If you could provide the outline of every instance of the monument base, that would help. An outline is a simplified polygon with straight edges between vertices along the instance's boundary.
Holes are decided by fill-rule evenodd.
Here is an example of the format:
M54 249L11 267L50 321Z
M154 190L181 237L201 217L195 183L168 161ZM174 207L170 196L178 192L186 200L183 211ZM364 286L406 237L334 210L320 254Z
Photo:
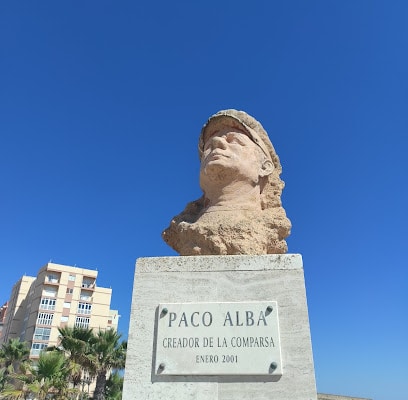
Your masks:
M241 399L262 400L270 399L283 400L316 400L317 398L302 261L301 255L295 254L280 255L238 256L199 256L143 258L137 260L133 293L123 394L123 400L145 399L156 400L237 400ZM259 330L273 325L269 334ZM268 358L271 362L267 368L263 365ZM250 336L244 332L254 332L255 337Z

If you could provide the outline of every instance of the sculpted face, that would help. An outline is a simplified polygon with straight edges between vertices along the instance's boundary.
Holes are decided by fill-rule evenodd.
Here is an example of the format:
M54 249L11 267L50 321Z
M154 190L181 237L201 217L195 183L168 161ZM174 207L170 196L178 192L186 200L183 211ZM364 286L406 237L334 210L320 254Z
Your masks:
M225 127L213 133L207 140L204 146L204 152L201 160L200 177L200 181L201 187L205 190L206 186L213 183L223 183L227 184L234 181L245 181L255 186L258 184L260 177L270 174L272 172L273 166L271 162L265 159L261 150L244 132L237 128L228 127Z

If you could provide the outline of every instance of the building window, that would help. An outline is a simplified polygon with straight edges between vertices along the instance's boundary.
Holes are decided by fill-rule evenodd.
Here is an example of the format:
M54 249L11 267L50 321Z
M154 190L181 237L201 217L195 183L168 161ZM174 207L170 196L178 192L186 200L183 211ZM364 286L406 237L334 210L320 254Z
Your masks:
M58 277L59 279L58 275L50 273L48 273L47 276L47 281L53 283L58 283Z
M56 297L57 291L57 289L52 287L45 287L43 290L42 294L43 296L52 297Z
M37 320L37 325L52 325L53 315L54 314L43 313L39 313Z
M84 328L89 328L89 324L90 318L84 317L76 317L75 323L75 327Z
M67 294L72 294L73 292L73 288L67 288L66 291Z
M47 344L45 343L37 343L33 342L30 354L33 356L41 354L39 353L46 348L47 348Z
M52 328L47 328L37 327L35 330L33 339L35 340L39 340L48 341L50 337L51 329Z
M86 278L84 278L82 284L82 288L90 288L94 286L93 282L94 281Z
M62 316L61 318L61 322L68 322L69 317L67 316Z
M55 299L43 298L42 297L40 305L40 309L47 310L55 310L56 299L55 301Z
M71 303L69 302L64 302L63 307L63 308L67 308L70 309L71 305Z
M90 293L83 291L81 291L80 298L80 300L90 301L91 300L91 296Z
M76 276L75 275L71 275L70 273L68 280L71 281L75 281Z
M91 314L92 305L88 303L79 303L77 313L80 314Z

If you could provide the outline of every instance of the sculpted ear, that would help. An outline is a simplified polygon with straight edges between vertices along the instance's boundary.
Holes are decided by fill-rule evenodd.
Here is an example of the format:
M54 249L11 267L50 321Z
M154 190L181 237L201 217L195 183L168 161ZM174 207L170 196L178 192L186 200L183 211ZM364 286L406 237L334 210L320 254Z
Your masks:
M271 161L266 159L267 160L264 160L261 166L259 174L260 177L264 177L270 175L273 171L275 167Z

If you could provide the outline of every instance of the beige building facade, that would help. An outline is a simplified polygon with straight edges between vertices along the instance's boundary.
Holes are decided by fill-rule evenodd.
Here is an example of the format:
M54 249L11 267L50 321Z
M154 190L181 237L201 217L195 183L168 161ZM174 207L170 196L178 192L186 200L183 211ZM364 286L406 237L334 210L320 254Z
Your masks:
M29 343L30 349L30 358L36 359L42 350L49 346L58 345L59 327L75 327L93 328L96 332L100 329L113 329L117 330L119 317L118 311L110 309L112 289L97 286L97 279L98 271L52 263L48 263L39 270L36 277L23 276L13 287L4 318L3 329L0 336L0 344L7 342L10 338L18 338Z
M6 315L8 306L8 302L5 302L0 308L0 338L3 330Z

